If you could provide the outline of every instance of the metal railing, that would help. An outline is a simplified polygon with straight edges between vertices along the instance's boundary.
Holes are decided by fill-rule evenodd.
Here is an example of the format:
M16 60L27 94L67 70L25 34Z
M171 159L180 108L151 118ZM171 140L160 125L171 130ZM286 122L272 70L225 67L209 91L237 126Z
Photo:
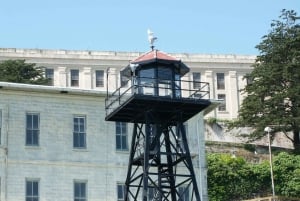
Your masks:
M106 115L108 115L124 103L130 98L134 95L138 94L139 95L147 96L156 97L167 99L190 99L194 100L205 99L210 99L210 94L209 83L205 82L190 81L180 80L174 80L158 79L146 77L133 77L132 82L133 84L128 87L119 87L117 90L110 94L107 93L107 96L105 102ZM195 86L198 88L193 88Z

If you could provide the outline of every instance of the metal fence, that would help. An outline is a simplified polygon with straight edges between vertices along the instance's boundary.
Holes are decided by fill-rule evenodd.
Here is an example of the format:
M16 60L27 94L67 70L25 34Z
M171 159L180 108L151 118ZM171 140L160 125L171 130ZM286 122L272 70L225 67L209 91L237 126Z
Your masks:
M209 83L205 82L190 81L180 80L169 80L157 79L146 77L133 77L132 85L126 86L122 86L112 93L107 95L105 102L106 114L107 115L111 113L125 102L134 95L138 94L139 95L164 98L167 99L195 99L193 100L202 99L210 99L209 87Z

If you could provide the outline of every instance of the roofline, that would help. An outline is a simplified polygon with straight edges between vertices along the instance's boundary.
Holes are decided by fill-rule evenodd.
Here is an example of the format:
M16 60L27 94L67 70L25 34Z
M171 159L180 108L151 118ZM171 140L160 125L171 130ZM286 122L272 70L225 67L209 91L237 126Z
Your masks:
M83 50L73 50L53 49L49 49L11 48L0 48L0 56L5 57L12 57L10 58L18 57L26 59L29 58L49 58L66 59L70 58L85 59L115 59L116 56L121 58L128 62L132 60L145 54L144 52L130 51L105 51ZM166 54L175 58L180 58L181 61L186 62L209 62L212 60L217 63L221 63L230 61L233 63L242 63L240 62L249 63L253 63L257 57L257 55L235 54L224 54L202 53L166 53Z
M65 94L78 95L97 96L101 96L105 97L106 95L106 91L101 91L93 89L81 89L77 88L61 87L50 86L40 85L26 84L16 83L4 82L0 82L0 92L3 90L23 91L36 92L50 93L59 94Z

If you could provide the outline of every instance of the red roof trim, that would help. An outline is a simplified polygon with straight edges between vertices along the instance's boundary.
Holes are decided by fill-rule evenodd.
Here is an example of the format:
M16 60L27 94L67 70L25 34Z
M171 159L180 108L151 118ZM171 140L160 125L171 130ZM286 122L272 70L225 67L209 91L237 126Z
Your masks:
M180 60L167 54L158 50L153 50L151 51L146 53L140 56L131 62L133 63L137 63L146 61L156 59L165 60L178 61Z

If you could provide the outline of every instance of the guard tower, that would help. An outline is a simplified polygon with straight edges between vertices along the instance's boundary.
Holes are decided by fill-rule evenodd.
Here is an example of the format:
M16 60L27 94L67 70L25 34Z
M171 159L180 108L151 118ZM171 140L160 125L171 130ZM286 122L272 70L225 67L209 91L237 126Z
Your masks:
M139 200L148 201L155 200L160 201L195 200L200 201L200 197L187 140L186 130L184 124L189 119L209 106L211 103L209 99L209 84L207 83L184 80L183 76L189 72L189 68L181 61L167 54L152 48L152 50L142 55L133 61L120 72L123 76L127 77L130 83L128 88L121 87L107 97L106 102L106 120L133 123L133 130L126 182L125 199L127 201Z

